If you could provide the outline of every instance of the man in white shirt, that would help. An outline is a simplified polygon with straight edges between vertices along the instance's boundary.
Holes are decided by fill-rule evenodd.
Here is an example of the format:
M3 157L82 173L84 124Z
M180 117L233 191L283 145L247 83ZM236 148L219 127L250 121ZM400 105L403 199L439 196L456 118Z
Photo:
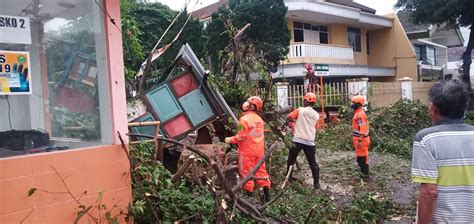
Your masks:
M319 114L312 108L316 102L316 96L313 92L309 92L303 97L304 101L304 107L300 107L292 112L288 116L288 120L295 123L295 128L293 140L294 147L289 150L289 154L287 162L287 174L290 166L295 164L297 156L302 149L306 156L309 165L312 172L314 188L319 189L320 188L319 179L319 174L320 170L316 160L315 151L315 141L316 129L319 118Z

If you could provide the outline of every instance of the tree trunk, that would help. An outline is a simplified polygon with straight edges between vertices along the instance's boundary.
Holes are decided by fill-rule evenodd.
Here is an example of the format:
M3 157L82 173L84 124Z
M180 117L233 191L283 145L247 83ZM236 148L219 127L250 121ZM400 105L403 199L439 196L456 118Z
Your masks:
M473 29L474 27L471 26L470 30L471 29L468 43L465 51L462 56L463 62L463 67L462 65L463 70L462 81L467 84L470 91L471 93L472 91L470 79L470 67L472 62L471 53L474 46L474 34Z
M471 25L470 30L469 40L466 49L462 56L463 62L463 73L462 78L463 82L467 84L468 86L470 98L468 105L469 109L474 109L474 101L473 97L474 97L471 85L470 76L470 68L472 61L471 53L474 46L474 35L473 28Z

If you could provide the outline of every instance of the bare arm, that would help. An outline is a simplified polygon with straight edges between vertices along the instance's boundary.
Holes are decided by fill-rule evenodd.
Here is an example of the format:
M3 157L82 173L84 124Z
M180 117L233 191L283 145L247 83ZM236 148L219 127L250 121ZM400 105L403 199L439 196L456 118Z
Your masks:
M422 183L420 189L420 195L418 201L418 223L421 224L426 224L431 223L435 208L437 196L438 194L437 189L437 185L435 184Z
M299 112L299 108L290 113L287 117L288 121L293 122L298 118Z

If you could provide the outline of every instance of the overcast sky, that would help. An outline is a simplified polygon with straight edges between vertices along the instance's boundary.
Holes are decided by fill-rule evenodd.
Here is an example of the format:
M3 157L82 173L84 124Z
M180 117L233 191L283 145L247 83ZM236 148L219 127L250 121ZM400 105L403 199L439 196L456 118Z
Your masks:
M189 12L195 7L195 9L201 8L208 5L218 1L219 0L148 0L151 1L157 1L169 6L171 9L178 10L182 9L187 1L192 1L188 7ZM394 12L394 6L397 0L356 0L354 1L364 5L372 8L376 10L376 14L382 15ZM461 33L462 31L466 44L469 36L469 30L465 28L461 28ZM200 2L197 4L196 6L196 2Z
M393 12L393 7L396 2L396 0L356 0L354 1L367 6L368 6L377 10L377 14L386 14L392 12ZM167 5L171 8L175 10L181 10L184 5L186 1L187 0L154 0L157 1ZM200 8L218 1L219 0L191 0L191 5L190 3L189 9L192 9L196 3L196 1L199 1L199 3L196 7L196 8Z

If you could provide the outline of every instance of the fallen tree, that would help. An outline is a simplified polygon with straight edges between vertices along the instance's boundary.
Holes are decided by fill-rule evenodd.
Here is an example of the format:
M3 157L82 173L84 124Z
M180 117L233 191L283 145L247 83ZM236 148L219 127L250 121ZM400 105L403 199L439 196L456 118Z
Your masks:
M255 221L262 222L282 222L284 219L265 214L265 209L281 197L284 193L282 192L270 201L264 204L247 199L239 194L244 184L248 181L252 179L260 166L268 160L277 148L277 144L275 141L267 147L264 155L246 177L239 181L235 186L231 187L227 178L224 174L226 170L232 168L232 165L224 166L216 159L210 157L193 146L187 145L183 143L169 138L138 134L131 134L128 136L153 139L164 142L171 143L184 149L192 152L205 161L212 169L218 181L213 181L213 177L208 177L207 182L209 192L213 195L215 202L215 211L217 211L216 222L221 223L226 223L235 217L235 209L251 218ZM137 167L129 153L125 144L123 142L122 146L130 159L130 164L132 176L135 185L144 180L140 175L135 175ZM151 200L156 196L151 193L147 193L137 196L146 198L145 202L152 206L154 204ZM228 205L232 205L232 212L226 213ZM160 215L157 214L154 221L159 222L161 221ZM153 214L158 213L151 207L150 209ZM287 179L281 188L284 189L287 181ZM151 156L156 152L150 152ZM170 179L176 182L176 178ZM284 222L291 222L289 219ZM189 166L186 162L184 166ZM193 217L199 217L197 215Z

